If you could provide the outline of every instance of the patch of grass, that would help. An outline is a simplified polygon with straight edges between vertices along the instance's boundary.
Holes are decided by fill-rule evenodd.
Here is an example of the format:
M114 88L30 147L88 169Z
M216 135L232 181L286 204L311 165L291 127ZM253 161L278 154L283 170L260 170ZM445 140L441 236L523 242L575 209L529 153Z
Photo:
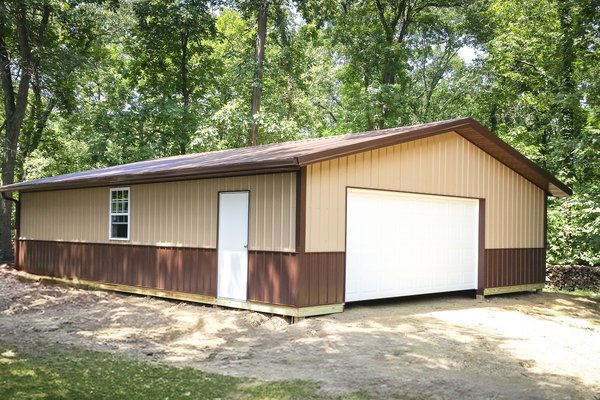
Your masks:
M548 288L544 289L544 290L552 292L556 292L565 294L591 298L596 299L600 299L600 291L583 290L579 290L579 289L571 291L567 290L560 290L552 288L548 289Z
M142 400L169 399L330 399L319 394L317 385L307 381L293 381L265 382L206 373L190 368L179 368L134 360L117 355L76 349L55 348L44 350L37 350L28 356L9 346L0 345L0 399L138 399ZM347 399L365 399L361 393L342 398Z
M584 297L588 297L596 299L600 299L600 293L599 291L581 290L575 290L573 291L569 291L563 292L570 294Z

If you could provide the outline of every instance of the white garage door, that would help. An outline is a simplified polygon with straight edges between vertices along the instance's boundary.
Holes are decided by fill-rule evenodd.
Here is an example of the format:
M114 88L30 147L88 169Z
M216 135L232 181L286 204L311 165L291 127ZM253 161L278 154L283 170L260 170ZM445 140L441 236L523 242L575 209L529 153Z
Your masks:
M347 200L346 277L346 302L381 298L471 289L477 288L478 242L478 200L440 196L433 196L374 190L348 189Z

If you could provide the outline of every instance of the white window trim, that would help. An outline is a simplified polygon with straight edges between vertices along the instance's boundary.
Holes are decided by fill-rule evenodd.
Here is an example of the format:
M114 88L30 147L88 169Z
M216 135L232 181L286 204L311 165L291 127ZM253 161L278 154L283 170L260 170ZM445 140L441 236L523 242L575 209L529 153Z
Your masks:
M131 194L130 187L118 187L116 188L110 188L109 197L109 222L108 220L109 228L109 240L118 241L129 241L130 239L131 219L130 215L131 209ZM128 202L127 213L112 213L112 193L116 191L125 191L125 189L128 193ZM112 215L127 215L127 238L116 237L112 237Z

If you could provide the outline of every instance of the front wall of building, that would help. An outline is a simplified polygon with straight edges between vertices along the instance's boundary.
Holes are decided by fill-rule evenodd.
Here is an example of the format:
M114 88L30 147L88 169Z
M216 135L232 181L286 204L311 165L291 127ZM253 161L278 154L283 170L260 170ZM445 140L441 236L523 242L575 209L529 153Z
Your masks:
M165 247L181 247L215 249L217 245L217 222L218 192L223 191L250 190L250 216L249 249L259 251L276 251L291 252L295 250L296 230L296 175L291 173L248 176L147 184L130 186L130 241L109 240L109 187L26 193L21 194L21 239L88 243L145 245Z
M484 199L485 216L484 221L483 287L488 288L537 284L543 283L545 278L545 194L543 190L492 157L456 133L450 132L436 136L356 154L314 164L307 167L306 209L306 249L308 253L320 254L345 252L346 226L346 191L348 187L368 188Z

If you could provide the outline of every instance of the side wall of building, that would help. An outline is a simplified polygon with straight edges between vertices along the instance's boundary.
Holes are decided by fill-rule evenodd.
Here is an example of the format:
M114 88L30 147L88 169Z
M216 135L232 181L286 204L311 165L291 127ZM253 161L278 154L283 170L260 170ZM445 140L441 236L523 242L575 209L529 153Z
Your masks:
M191 293L215 297L217 293L217 266L218 200L219 192L226 191L248 190L250 202L248 300L260 302L296 306L300 298L296 289L296 282L302 278L296 252L296 172L146 184L130 186L130 241L109 240L109 187L25 193L21 194L21 213L19 265L27 271L36 274Z

